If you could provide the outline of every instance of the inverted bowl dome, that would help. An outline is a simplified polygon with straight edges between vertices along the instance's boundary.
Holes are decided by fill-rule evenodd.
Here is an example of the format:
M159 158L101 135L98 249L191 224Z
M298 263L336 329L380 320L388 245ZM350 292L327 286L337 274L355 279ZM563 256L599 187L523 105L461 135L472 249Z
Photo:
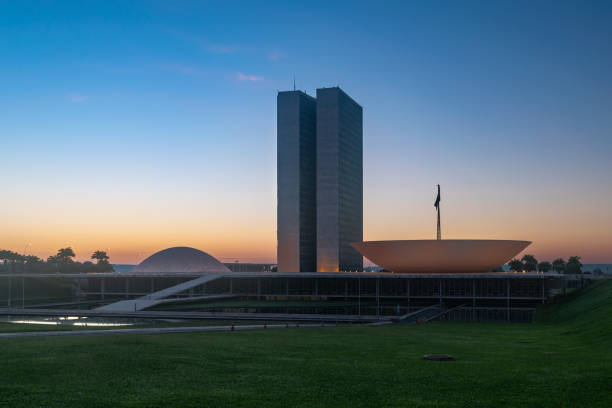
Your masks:
M398 273L464 273L487 272L503 265L532 243L528 241L505 240L406 240L384 241L369 241L350 243L353 247L372 262L390 271Z

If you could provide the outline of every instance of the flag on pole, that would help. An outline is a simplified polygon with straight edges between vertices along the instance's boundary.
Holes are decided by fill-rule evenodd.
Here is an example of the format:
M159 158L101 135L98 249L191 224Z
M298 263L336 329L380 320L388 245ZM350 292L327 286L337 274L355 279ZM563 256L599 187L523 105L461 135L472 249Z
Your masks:
M438 186L438 192L436 200L434 204L434 207L438 208L439 207L440 199L440 186L438 183L437 188Z

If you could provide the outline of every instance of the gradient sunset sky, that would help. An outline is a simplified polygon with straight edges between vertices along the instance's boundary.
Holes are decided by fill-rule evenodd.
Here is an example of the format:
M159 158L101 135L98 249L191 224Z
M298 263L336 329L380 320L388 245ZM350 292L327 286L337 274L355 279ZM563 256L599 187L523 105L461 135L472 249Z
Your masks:
M297 87L313 95L317 87L340 86L364 107L364 239L435 239L435 188L441 183L443 238L481 238L522 239L534 241L527 251L541 260L580 255L585 263L612 263L612 1L496 1L274 2L0 1L0 248L47 257L61 247L72 246L82 261L96 249L108 250L113 263L135 263L166 246L185 245L202 249L224 261L272 262L276 255L276 92L292 88L295 74Z

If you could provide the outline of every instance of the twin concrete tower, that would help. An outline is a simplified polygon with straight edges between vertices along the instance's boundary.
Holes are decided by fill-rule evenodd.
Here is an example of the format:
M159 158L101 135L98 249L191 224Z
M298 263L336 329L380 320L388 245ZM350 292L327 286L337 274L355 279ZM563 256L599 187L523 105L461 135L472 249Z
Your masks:
M314 272L362 271L364 258L349 243L363 241L363 118L362 107L338 87L316 89L316 99L300 91L279 92L277 98L277 242L278 272Z

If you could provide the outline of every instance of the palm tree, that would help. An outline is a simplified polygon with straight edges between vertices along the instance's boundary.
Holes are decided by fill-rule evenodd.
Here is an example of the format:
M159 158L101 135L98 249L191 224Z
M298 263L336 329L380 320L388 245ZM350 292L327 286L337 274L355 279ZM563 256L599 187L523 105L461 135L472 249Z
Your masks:
M543 261L538 264L537 268L539 272L545 273L549 272L552 268L552 264L550 262L546 261Z
M12 261L16 261L20 259L20 255L15 252L8 250L0 250L0 259L4 260L5 263Z
M517 259L514 259L509 262L508 263L508 267L509 265L510 269L516 272L519 272L523 270L524 268L523 262L521 260Z
M533 255L529 255L527 254L525 255L524 255L522 259L521 259L524 265L524 269L528 272L532 272L536 271L538 263L536 259Z
M63 248L59 249L57 255L56 253L55 260L59 263L68 263L73 262L73 258L75 257L75 254L71 247L66 247L68 248Z
M96 270L99 272L112 272L115 270L109 262L109 257L105 251L98 251L100 250L96 251L92 254L91 259L96 259L97 261Z
M75 257L75 254L71 247L59 249L55 256L49 256L47 260L47 264L52 265L56 272L68 272L74 264L73 258Z
M577 256L571 256L568 260L567 264L566 265L566 273L571 274L581 274L582 272L582 264L580 261L581 257Z
M43 264L43 260L38 257L34 255L29 255L25 256L25 267L26 267L28 271L32 272L34 270L38 269Z
M28 255L25 257L25 261L30 264L40 263L44 262L40 258L34 255Z
M8 266L14 273L15 263L22 263L26 260L24 256L15 252L8 250L0 250L0 259L4 260L4 264L8 270Z
M97 260L98 265L99 264L102 262L108 262L109 258L109 257L105 251L103 251L97 250L99 251L95 251L91 256L91 259Z
M6 270L7 273L8 271L8 262L10 258L10 255L11 251L5 250L0 250L0 261L2 261Z
M0 260L1 260L5 263L7 262L9 258L9 253L12 251L4 250L0 250Z
M560 258L556 259L552 262L552 268L555 272L559 273L563 273L565 271L566 265L564 259Z

